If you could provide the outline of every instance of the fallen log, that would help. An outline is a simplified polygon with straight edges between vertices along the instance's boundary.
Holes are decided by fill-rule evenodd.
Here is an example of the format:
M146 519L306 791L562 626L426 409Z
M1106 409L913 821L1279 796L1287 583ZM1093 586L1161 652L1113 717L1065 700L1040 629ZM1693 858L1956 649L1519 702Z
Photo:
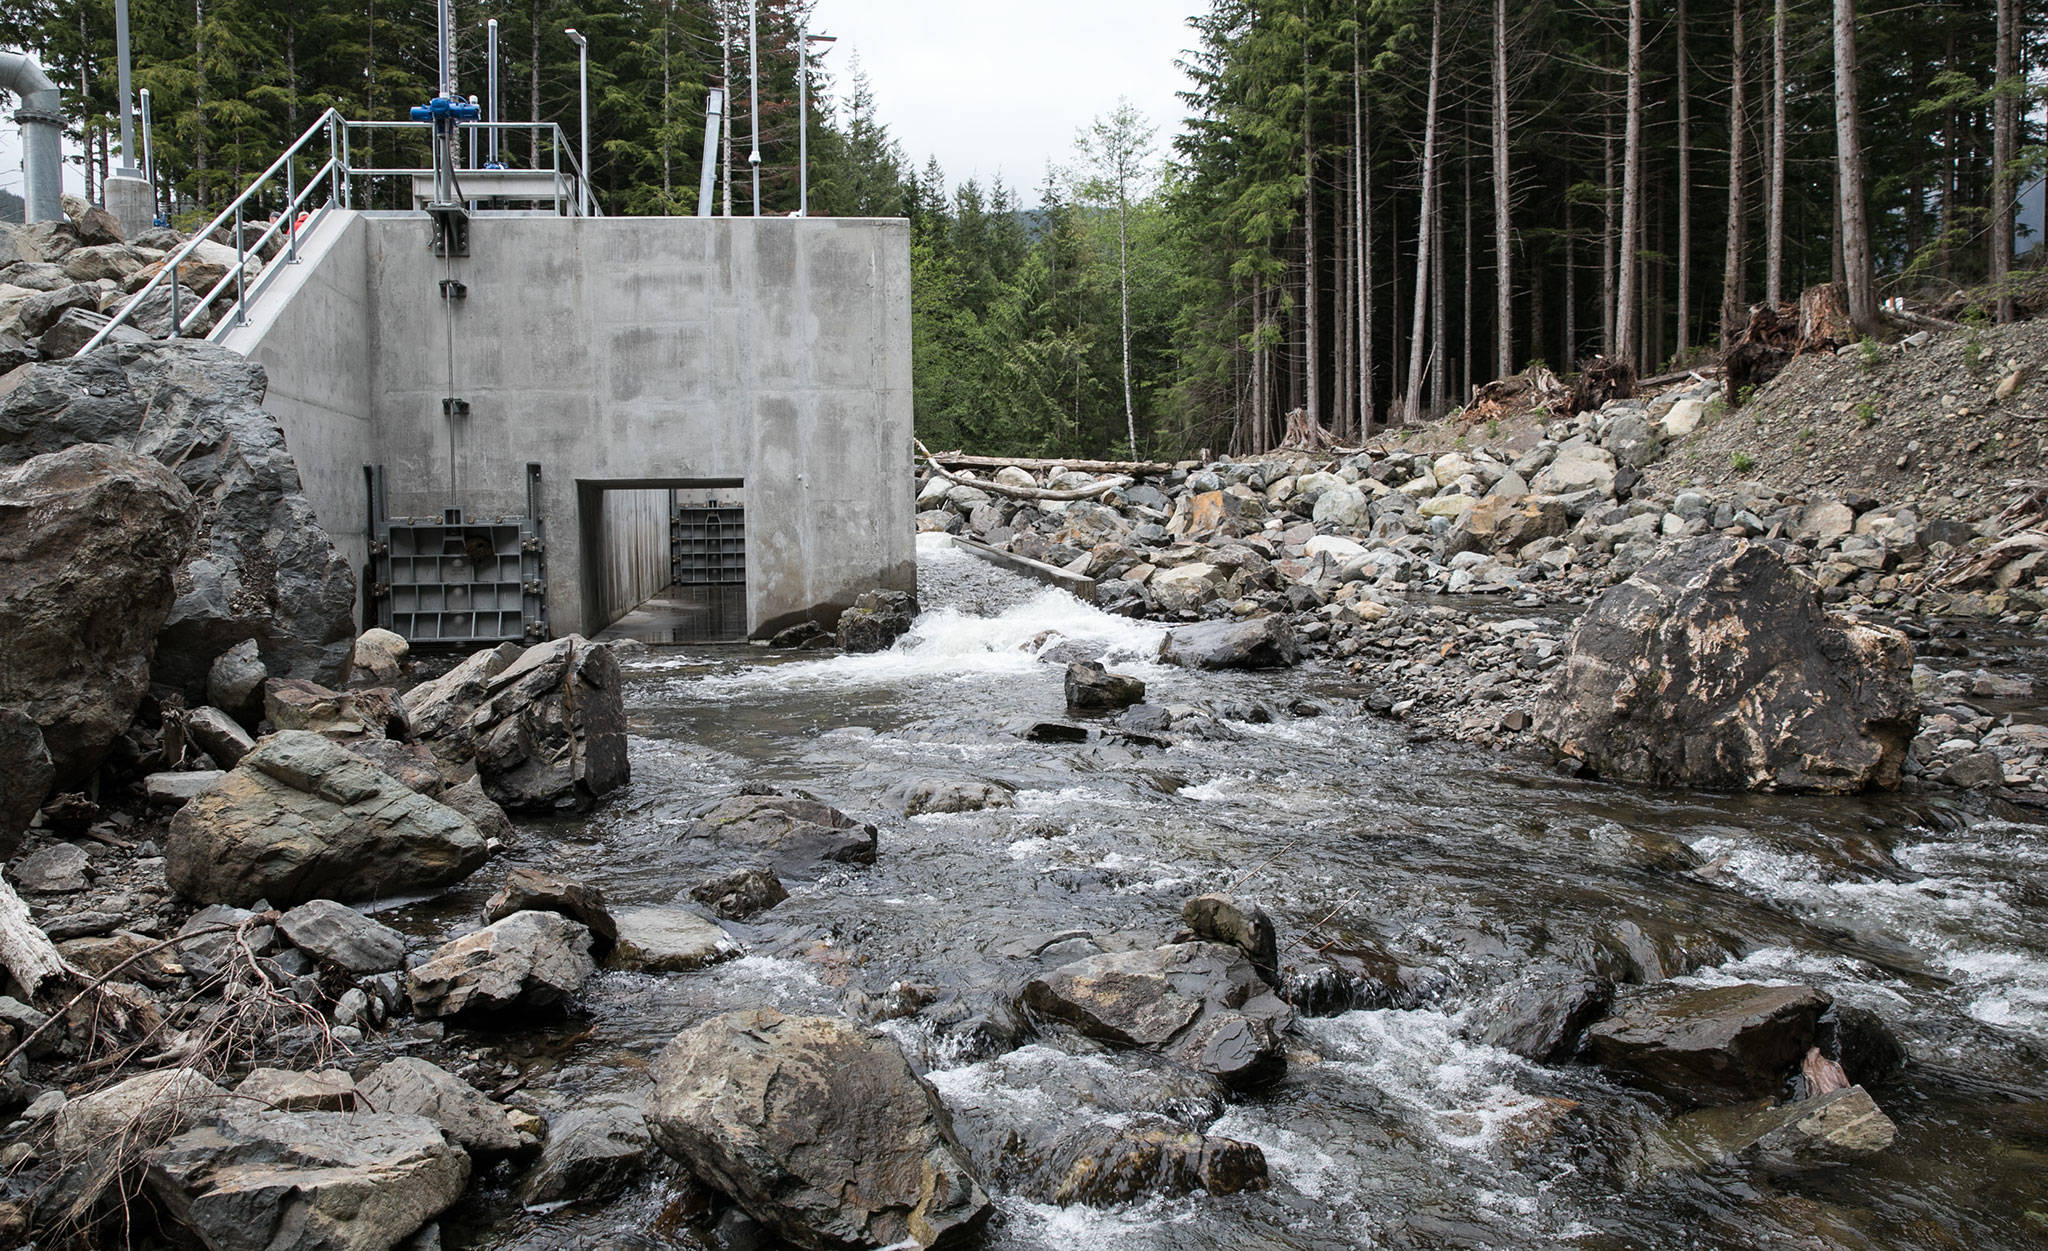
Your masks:
M0 963L32 1000L45 981L76 975L76 970L66 963L44 931L34 924L26 905L5 878L0 878Z
M982 479L964 479L945 470L920 441L913 441L935 475L945 480L994 494L1011 498L1057 502L1070 502L1096 498L1131 483L1132 479L1124 476L1106 478L1082 488L1058 489L1019 486ZM1004 467L1012 466L1015 462L1001 462Z
M970 455L956 451L938 454L925 453L927 461L956 468L995 469L1014 467L1028 471L1060 469L1094 473L1158 476L1174 472L1179 466L1170 463L1034 458L1007 458Z

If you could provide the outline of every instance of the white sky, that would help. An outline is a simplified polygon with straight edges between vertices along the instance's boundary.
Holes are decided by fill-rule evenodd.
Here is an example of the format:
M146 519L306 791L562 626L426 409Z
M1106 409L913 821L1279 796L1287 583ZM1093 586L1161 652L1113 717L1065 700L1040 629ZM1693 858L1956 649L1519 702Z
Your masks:
M973 176L986 183L999 173L1032 204L1049 162L1070 163L1076 132L1127 97L1160 129L1157 150L1163 154L1185 111L1174 94L1188 84L1175 63L1194 40L1185 20L1208 6L1200 0L817 0L813 21L816 31L840 38L827 60L841 89L848 85L848 52L857 52L875 93L879 115L918 169L934 154L954 184Z

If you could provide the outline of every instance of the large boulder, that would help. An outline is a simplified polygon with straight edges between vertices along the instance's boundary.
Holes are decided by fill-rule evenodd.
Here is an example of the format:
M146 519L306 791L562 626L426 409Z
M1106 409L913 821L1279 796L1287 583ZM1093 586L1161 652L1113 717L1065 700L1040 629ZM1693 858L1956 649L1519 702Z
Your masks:
M0 859L13 854L20 836L37 813L51 789L55 771L39 727L29 715L15 708L0 707Z
M737 870L762 865L772 867L780 878L807 882L836 866L874 864L877 855L878 833L874 826L862 823L823 803L805 797L784 795L738 795L722 800L696 815L676 841L683 860L712 868Z
M36 457L0 475L0 672L0 705L24 714L38 726L57 790L80 788L97 769L114 739L129 727L149 683L152 648L176 597L172 576L194 532L194 500L180 481L153 461L103 444L86 444Z
M1301 646L1285 618L1275 614L1241 621L1206 622L1175 628L1168 636L1160 658L1167 663L1196 669L1256 669L1289 667L1299 662Z
M1292 1018L1289 1009L1274 995L1250 957L1235 945L1198 940L1153 949L1092 956L1057 968L1027 984L1021 997L1024 1007L1041 1018L1068 1025L1082 1035L1115 1045L1152 1050L1191 1070L1208 1074L1232 1088L1246 1089L1268 1084L1285 1074L1285 1058L1279 1035Z
M487 795L510 812L582 811L629 780L621 672L611 648L574 634L527 649L486 681L473 711L460 722L441 730L442 714L460 707L469 687L492 662L484 659L458 683L405 703L434 715L430 729L415 723L411 730L447 762L473 765Z
M1898 631L1838 620L1824 611L1815 586L1766 545L1739 540L1701 539L1651 564L1595 601L1572 630L1559 682L1537 710L1536 732L1558 752L1609 778L1648 784L1833 793L1895 788L1920 715L1911 685L1912 647Z
M415 736L433 745L440 755L458 761L469 759L474 744L466 735L467 723L490 692L492 681L523 654L524 649L515 643L504 643L470 655L443 676L415 687L401 696L407 718Z
M413 1235L461 1196L470 1175L469 1157L432 1122L417 1116L324 1112L302 1113L237 1109L176 1138L146 1155L148 1185L170 1218L193 1232L206 1247L229 1251L388 1251Z
M368 974L397 969L404 959L404 935L345 905L329 899L314 899L282 913L277 928L289 943L313 958L349 974Z
M288 731L267 737L216 785L184 805L172 820L165 847L167 880L180 894L201 902L247 905L261 899L284 908L314 899L359 900L439 888L465 878L488 858L488 846L475 824L454 809L413 790L358 755L320 735L305 731Z
M375 1112L422 1117L438 1125L448 1138L476 1154L506 1154L521 1147L521 1139L502 1106L495 1103L469 1083L426 1060L415 1057L402 1057L386 1062L355 1084L358 1105Z
M679 908L637 907L618 910L616 915L617 937L610 961L615 967L644 972L689 972L738 956L744 948L722 926Z
M1548 496L1526 495L1517 496L1498 495L1485 497L1472 507L1451 537L1448 554L1464 551L1511 553L1536 540L1564 535L1571 527L1570 511L1562 500Z
M57 1112L51 1137L60 1160L75 1162L128 1145L154 1145L190 1128L230 1101L227 1093L194 1069L178 1068L142 1074L67 1102Z
M261 407L268 381L260 365L236 353L201 341L114 343L79 358L41 363L10 377L0 391L0 460L15 461L84 443L107 443L155 460L173 471L200 503L198 538L175 559L177 598L162 634L152 676L201 704L213 659L244 639L256 639L269 672L340 686L346 681L354 637L355 581L351 568L317 521L276 418Z
M1828 994L1808 987L1743 984L1709 987L1664 983L1621 994L1611 1015L1590 1028L1588 1040L1592 1057L1627 1079L1681 1103L1692 1105L1729 1104L1776 1095L1812 1047L1819 1021L1832 1002Z
M1618 467L1615 455L1593 444L1568 444L1559 448L1554 459L1540 471L1530 485L1536 493L1546 495L1569 495L1589 490L1604 495L1613 495Z
M588 928L555 912L522 911L442 945L428 961L408 971L408 989L416 1013L428 1017L451 1017L470 1012L497 1013L558 1009L580 990L595 971Z
M914 595L899 591L875 590L857 596L854 604L842 613L837 624L837 642L841 649L850 653L872 653L886 650L911 629L919 612L919 607Z
M993 1207L959 1151L944 1107L914 1072L895 1041L829 1018L794 1018L763 1009L722 1015L681 1035L664 1051L654 1068L655 1095L646 1115L655 1143L780 1236L806 1248L941 1247L961 1243L985 1222Z

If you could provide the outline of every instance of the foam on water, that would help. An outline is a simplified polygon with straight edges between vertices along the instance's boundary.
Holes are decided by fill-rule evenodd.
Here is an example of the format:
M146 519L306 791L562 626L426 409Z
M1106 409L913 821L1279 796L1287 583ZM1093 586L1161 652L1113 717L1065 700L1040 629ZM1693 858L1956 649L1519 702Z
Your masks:
M1546 1105L1545 1100L1516 1088L1515 1079L1529 1063L1509 1052L1461 1038L1455 1015L1424 1008L1409 1010L1363 1010L1299 1024L1328 1058L1324 1067L1356 1075L1407 1109L1446 1147L1473 1153L1490 1153L1514 1124Z

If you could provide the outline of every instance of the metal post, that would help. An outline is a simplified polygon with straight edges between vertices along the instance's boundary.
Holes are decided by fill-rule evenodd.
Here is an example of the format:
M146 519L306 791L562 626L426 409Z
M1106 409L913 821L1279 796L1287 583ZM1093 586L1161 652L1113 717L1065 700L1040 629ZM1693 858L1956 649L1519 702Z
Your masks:
M150 90L145 87L138 91L142 150L144 166L143 173L151 188L152 216L160 221L168 216L163 212L159 196L153 150L153 127Z
M298 260L296 244L297 198L295 174L295 158L288 158L285 163L285 170L287 198L285 207L286 219L286 264L296 264Z
M135 173L131 112L130 61L130 42L127 0L115 0L120 139L122 152L120 169L128 173Z
M591 174L589 132L588 77L588 39L572 27L564 32L579 48L579 109L581 136L579 193L578 200L580 215L590 216L590 178Z
M328 136L330 151L330 187L329 191L330 201L338 206L342 204L344 198L343 189L346 182L344 173L345 161L345 150L341 142L336 118L331 115L328 122Z
M709 217L713 215L717 166L717 147L720 124L724 113L726 91L722 88L710 88L707 100L707 118L699 187L698 217Z
M180 281L178 273L178 263L174 260L170 268L171 338L183 337L183 318L182 314Z
M749 54L750 114L752 133L752 148L748 159L752 170L753 216L761 216L761 179L760 122L758 92L758 57L757 20L758 0L749 0Z
M487 137L488 163L495 168L499 163L499 132L496 125L500 122L500 106L499 83L500 74L498 48L499 24L494 17L487 22L487 110L486 119L490 126Z
M806 32L800 36L800 73L799 77L800 109L799 127L800 131L800 192L799 217L808 217L808 48L811 43L836 43L836 36L812 35Z
M236 279L236 313L237 325L246 325L245 290L246 260L242 205L238 203L235 211L234 228L237 258Z

